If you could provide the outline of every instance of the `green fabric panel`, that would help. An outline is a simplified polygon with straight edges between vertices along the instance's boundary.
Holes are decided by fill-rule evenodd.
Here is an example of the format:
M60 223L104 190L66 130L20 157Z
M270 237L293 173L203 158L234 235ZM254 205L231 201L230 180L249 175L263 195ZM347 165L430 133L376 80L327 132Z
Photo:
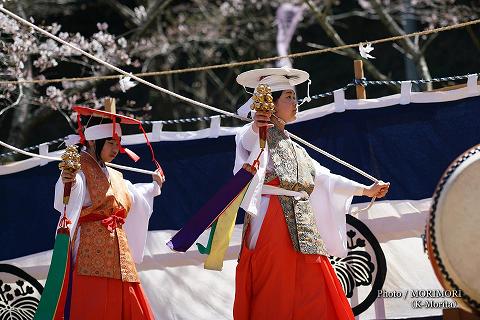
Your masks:
M64 281L67 266L70 238L68 234L62 233L57 233L54 246L51 263L48 274L44 290L40 300L38 308L35 314L34 320L48 320L53 319L58 305Z
M218 219L212 224L211 230L209 235L209 239L206 247L199 243L196 243L198 250L201 254L210 254L211 248L212 243L215 232L216 227Z

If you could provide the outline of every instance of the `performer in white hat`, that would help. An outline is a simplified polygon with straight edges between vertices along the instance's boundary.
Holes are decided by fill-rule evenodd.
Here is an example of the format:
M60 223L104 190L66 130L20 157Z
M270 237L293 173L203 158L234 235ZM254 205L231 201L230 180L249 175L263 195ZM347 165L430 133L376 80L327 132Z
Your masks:
M79 120L79 132L83 145L80 155L81 168L79 172L63 171L55 189L55 208L63 213L64 184L73 183L67 210L73 239L73 265L71 301L57 309L57 318L63 319L63 314L70 313L70 319L94 320L99 319L146 319L150 320L155 318L140 283L135 264L142 262L148 229L148 222L153 210L153 199L160 194L165 178L159 167L151 183L142 183L134 184L124 179L122 173L104 165L110 162L122 151L126 153L133 159L139 159L134 153L121 146L121 128L119 123L141 125L138 120L103 111L77 106L73 109L81 115L89 117L87 128L83 131ZM62 310L70 305L70 311Z
M244 126L236 136L236 159L234 172L238 171L244 163L253 163L260 153L259 132L262 128L268 128L265 151L261 155L259 168L247 191L241 206L246 212L244 227L244 237L236 273L236 288L233 314L236 320L270 319L274 314L276 319L354 319L353 313L327 256L331 255L342 256L346 254L345 215L349 210L353 196L384 197L390 184L381 182L368 187L334 174L311 158L303 148L291 140L284 129L286 124L295 120L298 111L295 86L308 80L309 76L305 71L288 68L268 68L249 71L237 76L237 82L245 87L254 88L261 84L271 87L275 112L256 111L253 117L254 122ZM240 109L244 116L249 110L251 101Z

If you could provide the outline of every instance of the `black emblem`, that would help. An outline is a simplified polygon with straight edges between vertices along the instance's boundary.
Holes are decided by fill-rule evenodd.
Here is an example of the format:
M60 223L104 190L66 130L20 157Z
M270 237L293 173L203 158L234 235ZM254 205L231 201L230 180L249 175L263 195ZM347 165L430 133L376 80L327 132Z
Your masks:
M352 298L355 287L364 286L372 286L368 295L356 305L352 305L354 315L359 315L370 307L375 300L378 294L378 290L381 290L385 281L386 273L387 269L385 257L378 241L365 224L351 215L346 215L347 229L347 243L348 253L346 257L341 258L330 256L329 259L346 294L347 298ZM374 256L372 260L371 252Z
M43 290L42 285L34 278L19 268L12 265L0 264L0 320L29 320L33 318L39 303L39 298Z

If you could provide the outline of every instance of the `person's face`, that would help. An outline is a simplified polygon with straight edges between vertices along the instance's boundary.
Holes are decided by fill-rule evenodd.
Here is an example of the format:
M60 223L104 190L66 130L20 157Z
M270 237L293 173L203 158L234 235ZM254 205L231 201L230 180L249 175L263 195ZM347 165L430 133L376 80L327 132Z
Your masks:
M295 91L291 90L284 90L279 98L275 103L276 115L287 123L295 120L298 112L297 107L296 95Z
M114 139L108 139L110 140L106 140L100 155L103 162L111 162L117 155L119 151L119 146L116 140Z

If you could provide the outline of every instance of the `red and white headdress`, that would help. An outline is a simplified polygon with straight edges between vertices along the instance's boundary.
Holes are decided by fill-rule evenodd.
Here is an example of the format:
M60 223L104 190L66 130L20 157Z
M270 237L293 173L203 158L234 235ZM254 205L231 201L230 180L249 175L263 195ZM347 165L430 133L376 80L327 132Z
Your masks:
M78 132L78 138L74 136L70 136L66 144L70 144L79 142L84 143L88 140L95 140L107 138L112 138L116 140L119 146L120 153L126 153L134 162L139 161L140 157L130 150L121 145L120 137L122 136L121 124L132 125L138 125L138 127L142 132L145 138L147 144L150 149L152 157L152 160L158 169L161 169L160 165L155 158L155 154L141 122L136 119L106 111L93 109L83 106L79 106L77 105L72 108L77 114ZM85 129L81 121L81 116L100 117L108 119L112 121L112 123L108 123L91 126Z

